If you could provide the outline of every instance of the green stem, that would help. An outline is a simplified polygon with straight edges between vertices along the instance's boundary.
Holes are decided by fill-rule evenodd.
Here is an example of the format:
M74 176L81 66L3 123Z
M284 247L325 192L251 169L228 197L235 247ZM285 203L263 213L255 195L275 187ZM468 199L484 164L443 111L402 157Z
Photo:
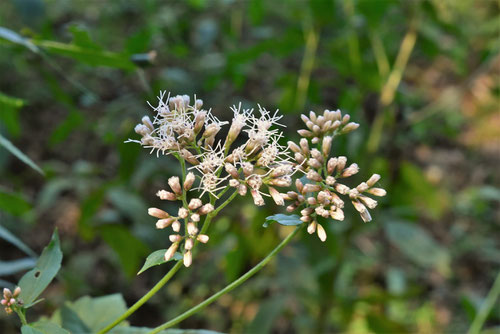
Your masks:
M26 325L28 324L26 318L25 314L25 310L24 308L20 308L16 307L15 310L19 317L22 324L22 325Z
M211 216L215 216L226 206L235 198L238 193L238 192L236 189L231 195L231 196L227 198L225 202L224 202L216 209L211 213Z
M98 332L98 334L103 334L109 332L113 328L132 314L138 309L154 295L167 283L182 266L182 261L178 261L167 273L151 290L140 299L123 314L118 318L110 324L103 329Z
M156 334L163 330L173 326L196 313L215 301L223 295L234 289L246 281L264 267L280 250L286 246L302 227L302 225L298 225L295 230L291 233L275 248L260 262L249 271L239 278L227 286L204 301L164 324L153 329L149 334Z
M469 329L468 334L478 334L480 331L490 312L494 306L500 295L500 272L499 272L492 287L487 296L485 300L482 304L471 325Z

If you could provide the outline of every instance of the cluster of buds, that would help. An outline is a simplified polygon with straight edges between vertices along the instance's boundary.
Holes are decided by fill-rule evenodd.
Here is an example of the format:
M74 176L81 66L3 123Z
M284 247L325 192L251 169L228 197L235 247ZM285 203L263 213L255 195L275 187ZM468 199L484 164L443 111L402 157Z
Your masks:
M340 196L347 196L365 223L372 220L368 209L376 208L377 202L363 193L379 196L383 196L387 193L382 189L373 187L380 179L379 174L374 174L367 182L363 182L355 188L351 188L340 182L344 179L359 173L359 168L357 164L353 163L347 166L347 158L343 156L335 157L329 157L333 140L336 135L348 133L356 129L359 125L349 121L349 115L342 116L340 111L330 111L326 110L322 116L317 117L312 111L308 117L302 114L302 119L310 130L299 130L299 134L304 137L300 139L299 144L288 142L288 146L294 155L298 167L304 173L307 180L306 185L298 178L295 183L297 191L289 191L286 198L294 202L287 207L287 211L291 212L300 209L301 220L309 224L307 229L310 234L316 233L321 240L325 241L327 236L324 227L318 223L318 217L329 218L340 221L344 220L344 201ZM311 148L308 139L318 147Z
M326 238L325 228L318 223L318 217L344 220L344 200L350 200L365 222L372 220L368 210L376 206L377 202L366 195L384 196L385 190L373 187L380 177L375 174L367 181L352 189L339 181L355 174L360 170L356 163L346 166L348 160L344 157L329 157L333 140L337 135L346 134L358 128L359 124L350 121L350 116L337 111L325 110L321 116L311 112L301 117L307 128L297 131L302 138L297 144L290 141L286 147L279 144L283 134L275 128L282 116L272 113L259 105L257 114L253 109L242 109L241 103L231 108L234 115L231 122L221 122L209 111L202 109L203 103L199 98L190 106L190 98L186 95L171 97L162 92L159 98L159 105L153 108L157 114L152 122L146 115L134 130L142 136L141 141L131 140L162 154L171 154L191 164L182 185L178 177L172 177L167 181L172 191L160 190L157 194L160 199L173 201L182 200L183 204L175 217L158 208L150 208L149 214L158 218L157 227L161 229L171 226L176 234L170 235L171 245L165 255L166 260L172 258L179 247L183 245L185 266L189 266L193 260L191 250L196 241L207 242L208 236L198 233L197 225L201 216L214 210L214 204L203 204L202 199L207 194L210 198L210 203L217 203L217 199L230 188L234 188L234 193L243 196L250 193L256 206L265 205L264 197L270 197L278 205L285 205L285 201L293 201L286 209L290 211L300 210L301 220L308 223L308 233L316 233L323 242ZM298 171L304 173L308 181L295 180L297 191L280 192L277 188L293 185L292 176ZM215 140L223 126L230 124L226 137ZM188 204L187 192L198 192ZM185 233L181 236L181 220L184 221ZM192 187L196 178L200 178L198 186ZM343 200L341 196L349 198Z
M1 305L3 305L5 310L7 314L11 314L13 312L13 308L23 305L22 301L18 298L21 292L21 291L20 287L16 287L13 293L11 290L7 288L3 288L3 298L0 302Z

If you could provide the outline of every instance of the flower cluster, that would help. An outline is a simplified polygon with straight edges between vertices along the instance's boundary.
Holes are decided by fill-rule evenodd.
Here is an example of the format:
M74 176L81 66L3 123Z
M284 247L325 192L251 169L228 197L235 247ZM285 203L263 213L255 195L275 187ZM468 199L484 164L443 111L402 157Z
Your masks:
M292 204L287 207L287 211L292 212L300 208L301 220L308 223L307 229L310 234L317 232L318 236L322 241L326 240L326 233L324 227L317 222L317 217L330 218L341 221L345 219L343 209L345 203L341 196L347 196L361 216L364 222L372 221L368 208L372 209L376 207L377 202L362 193L366 193L378 196L385 196L385 190L373 187L381 177L375 173L367 182L363 182L353 189L340 182L344 179L359 173L359 167L355 162L347 166L347 158L343 156L335 157L330 157L333 138L337 135L348 133L356 129L359 125L353 122L349 122L349 115L342 116L340 110L334 111L325 110L323 115L317 116L313 111L308 117L302 114L302 119L310 130L298 130L299 134L304 137L300 139L299 144L289 141L288 145L294 156L299 168L304 172L306 180L297 179L295 183L298 192L293 191L287 192L287 199L292 200ZM310 148L309 140L318 147Z
M309 223L308 229L309 233L317 232L321 240L326 240L325 230L317 221L316 217L330 217L336 220L344 220L344 202L339 195L347 196L365 222L372 220L368 211L376 206L377 202L365 194L384 196L385 190L373 187L380 177L375 175L355 188L351 189L339 181L357 173L359 169L355 163L346 167L347 161L345 157L329 157L333 139L338 135L349 133L360 125L350 121L349 115L342 116L341 112L325 110L323 114L318 116L313 112L301 116L307 128L298 131L301 138L298 144L290 141L286 147L280 144L282 133L276 126L282 126L279 122L282 117L277 112L271 112L259 105L256 113L253 109L243 109L241 104L232 107L233 117L230 123L220 121L208 110L203 109L203 101L197 98L192 106L187 95L171 97L161 92L158 107L152 107L156 113L153 121L146 115L134 130L142 136L141 140L131 140L159 154L173 154L185 168L185 161L191 165L183 173L182 185L178 176L171 177L168 181L171 191L161 190L156 194L163 200L183 201L176 215L171 215L161 209L149 208L149 214L158 218L157 227L161 229L171 226L175 233L169 237L172 244L165 254L165 260L172 258L177 250L183 250L184 264L188 267L192 262L192 249L196 241L207 242L210 237L200 233L199 224L201 216L215 214L224 204L218 206L217 202L225 192L233 188L233 195L251 195L256 206L265 205L264 197L269 197L278 205L284 205L287 200L293 202L287 207L288 211L300 210L302 221ZM297 191L280 192L277 188L290 187L293 183L292 176L298 171L306 177L305 181L295 180ZM217 136L225 124L229 126L226 136L217 140ZM184 234L180 233L183 222Z
M18 298L21 292L21 291L20 287L16 287L16 289L12 293L10 289L6 288L3 289L3 298L0 302L1 305L3 305L5 310L7 314L11 314L13 312L13 308L17 307L18 306L22 306L22 301Z

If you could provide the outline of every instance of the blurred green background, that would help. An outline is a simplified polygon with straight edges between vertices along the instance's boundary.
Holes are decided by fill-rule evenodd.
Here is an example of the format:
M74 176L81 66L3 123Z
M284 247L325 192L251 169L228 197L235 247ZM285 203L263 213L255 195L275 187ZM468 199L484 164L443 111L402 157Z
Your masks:
M310 1L218 0L162 1L4 0L0 2L0 131L4 145L7 139L43 169L44 177L0 146L0 223L39 254L56 226L60 231L64 255L63 269L44 295L46 300L30 311L29 319L48 314L68 299L122 292L130 306L168 270L167 264L135 277L146 255L169 244L167 231L157 231L146 208L163 204L154 195L178 169L169 157L156 158L135 144L123 144L126 139L136 137L133 128L143 114L153 114L145 101L155 102L159 89L178 94L195 94L222 119L231 119L230 105L239 102L281 109L289 137L296 138L302 112L339 108L362 126L354 133L335 142L334 151L361 165L360 182L375 172L382 175L381 185L389 192L373 213L374 222L366 224L351 210L344 222L327 222L328 240L324 243L304 233L253 279L179 326L183 328L203 328L234 333L466 333L500 270L500 13L498 0L387 1L383 0ZM199 248L191 268L181 271L170 284L129 319L134 325L153 327L189 308L232 281L264 257L291 229L275 224L264 230L264 217L284 210L271 205L257 211L249 198L237 200L210 226L210 243ZM4 240L0 240L0 286L15 282L34 262ZM484 323L485 333L500 331L500 309L498 301ZM16 333L17 320L1 311L0 333Z

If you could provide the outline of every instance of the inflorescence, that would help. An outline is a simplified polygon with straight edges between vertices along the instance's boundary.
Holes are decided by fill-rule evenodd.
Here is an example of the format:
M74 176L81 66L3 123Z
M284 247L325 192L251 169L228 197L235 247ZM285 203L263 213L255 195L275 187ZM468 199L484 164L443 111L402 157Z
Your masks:
M169 237L172 244L165 254L165 260L171 259L178 250L182 249L185 267L192 264L192 249L196 241L205 243L210 239L207 235L201 234L198 225L202 216L218 213L216 200L231 187L241 196L250 193L256 206L265 205L264 197L269 197L278 205L285 205L286 201L292 202L286 207L289 212L300 211L302 221L308 223L308 232L317 234L322 241L326 240L326 231L318 221L318 217L330 218L340 221L344 219L344 200L350 200L364 222L371 221L369 210L376 207L377 201L366 195L383 196L387 193L382 188L374 187L381 177L376 173L353 189L340 182L360 171L358 165L354 163L347 165L347 157L330 157L332 142L336 136L346 134L358 128L359 124L350 121L350 115L342 115L340 110L334 111L325 110L323 114L318 116L313 112L301 116L307 128L297 131L302 138L298 143L289 141L287 147L279 143L284 134L275 126L283 126L279 122L282 117L277 111L273 113L258 105L258 113L251 109L242 109L241 103L231 108L234 116L224 139L216 140L217 134L229 123L220 121L208 110L203 109L203 101L197 98L192 105L188 95L171 97L162 92L158 98L158 106L153 108L157 115L152 120L146 115L134 130L143 138L134 141L158 154L171 154L183 162L187 162L191 165L182 181L176 175L168 179L169 190L161 190L156 194L161 200L182 201L176 216L157 208L150 208L148 214L159 219L155 225L160 229L171 227L175 233ZM293 183L294 175L296 191L280 192L277 188L289 188ZM181 234L182 221L185 233Z

